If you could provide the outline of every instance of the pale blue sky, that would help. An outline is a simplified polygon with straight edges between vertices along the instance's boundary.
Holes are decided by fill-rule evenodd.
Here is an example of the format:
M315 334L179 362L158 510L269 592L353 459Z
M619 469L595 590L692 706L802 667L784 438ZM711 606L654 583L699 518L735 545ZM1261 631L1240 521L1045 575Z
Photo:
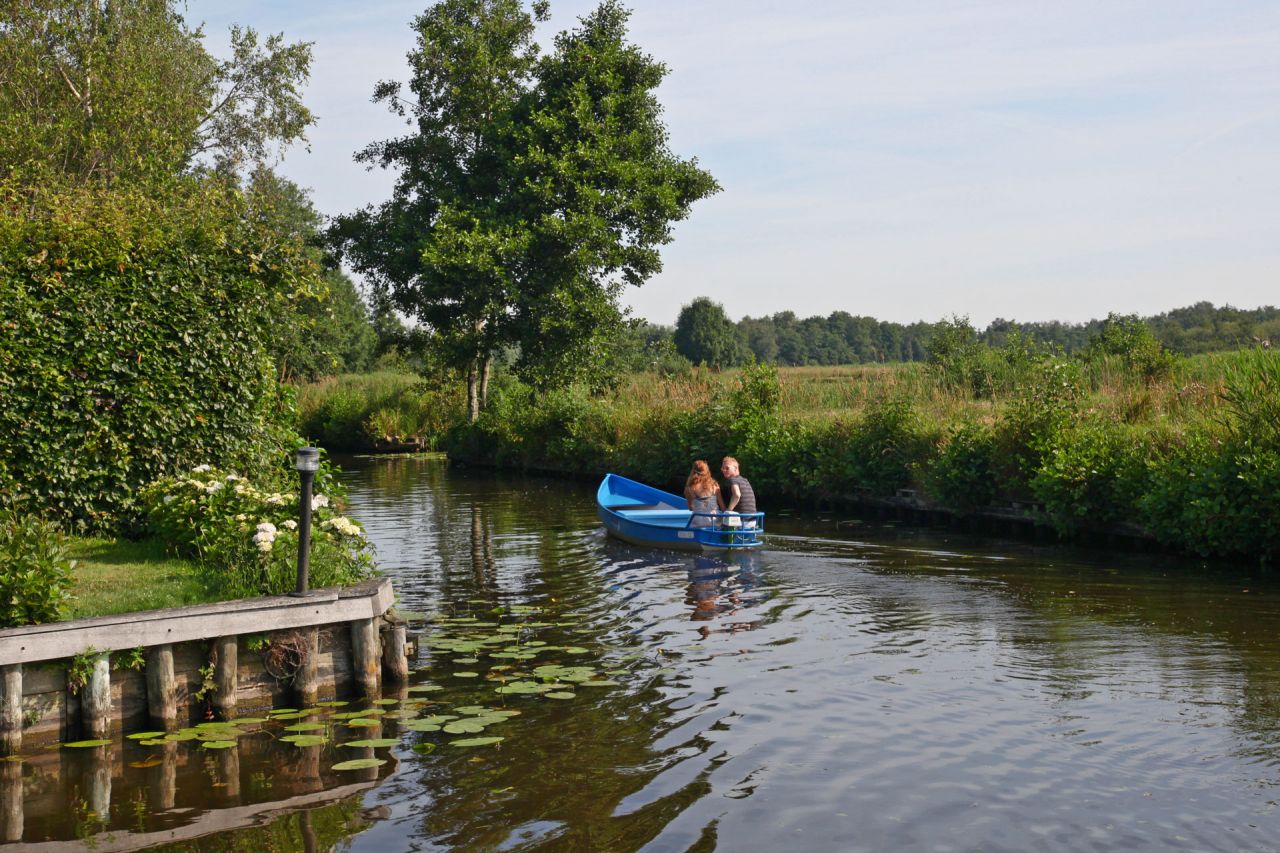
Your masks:
M993 318L1080 321L1115 311L1151 314L1204 299L1244 307L1280 303L1280 2L1149 0L1094 2L771 2L767 0L639 0L633 3L632 39L672 69L660 92L676 153L698 157L725 189L697 205L664 252L665 271L626 297L637 315L672 324L681 306L700 294L721 301L732 318L791 310L802 316L841 310L904 322L962 314L983 326ZM393 178L352 163L351 154L373 139L400 134L403 126L369 97L377 79L405 79L405 56L413 41L408 25L426 2L267 3L191 0L188 18L206 22L211 49L221 50L231 21L315 42L315 65L306 100L320 118L308 151L290 151L281 171L312 190L320 211L332 215L386 199ZM596 5L584 0L552 0L551 35Z

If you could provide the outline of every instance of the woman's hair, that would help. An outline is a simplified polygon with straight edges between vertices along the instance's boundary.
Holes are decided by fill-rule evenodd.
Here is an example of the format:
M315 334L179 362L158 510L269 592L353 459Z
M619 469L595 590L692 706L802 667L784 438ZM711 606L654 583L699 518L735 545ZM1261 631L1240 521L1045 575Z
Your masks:
M699 495L704 495L718 491L719 486L710 473L708 463L703 460L696 460L686 482L686 490L690 490Z

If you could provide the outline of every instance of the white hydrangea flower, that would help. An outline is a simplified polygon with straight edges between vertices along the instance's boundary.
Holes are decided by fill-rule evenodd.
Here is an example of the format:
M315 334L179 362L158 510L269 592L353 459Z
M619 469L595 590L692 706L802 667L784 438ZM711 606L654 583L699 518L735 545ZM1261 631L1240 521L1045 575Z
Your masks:
M265 503L272 505L281 505L285 503L285 497L278 493L273 493L265 498Z
M298 526L297 522L290 519L282 522L283 527L289 530L295 530Z
M257 532L268 534L274 537L278 533L276 526L270 522L262 522L257 525Z
M235 516L235 519L242 522L248 520L248 516L242 513Z
M223 487L223 483L220 481L213 481L203 488L207 494L213 494Z
M336 517L322 522L321 526L334 530L344 535L351 536L357 536L362 535L362 530L351 521L345 517Z
M207 464L202 464L197 466L192 469L193 473L205 473L211 471L211 465Z
M312 510L328 507L330 503L329 498L324 495L314 495L312 502Z
M229 482L234 482L240 479L242 479L232 472L231 474L226 475L225 480Z
M253 538L253 540L259 550L264 553L271 551L275 538L274 534L267 534L259 531Z

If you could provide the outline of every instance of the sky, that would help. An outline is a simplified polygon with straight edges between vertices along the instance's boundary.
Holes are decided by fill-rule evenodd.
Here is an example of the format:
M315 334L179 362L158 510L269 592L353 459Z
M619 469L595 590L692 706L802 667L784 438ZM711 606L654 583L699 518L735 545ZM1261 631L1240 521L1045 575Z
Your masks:
M803 317L841 311L904 323L964 315L981 328L993 319L1085 321L1112 312L1154 314L1203 300L1249 308L1280 302L1280 2L1122 0L1053 2L681 0L632 0L631 40L671 69L659 92L675 154L695 158L721 183L722 192L696 204L663 252L664 271L623 297L635 316L671 325L683 305L702 295L721 303L732 320L790 310ZM187 19L205 24L209 49L223 54L231 22L315 43L312 76L303 99L319 118L306 148L289 150L279 170L307 188L324 215L348 212L389 198L395 175L356 164L351 155L370 142L403 134L407 126L370 98L378 79L406 80L411 21L427 4L392 0L284 2L189 0ZM552 20L540 30L543 44L596 6L587 0L552 0Z

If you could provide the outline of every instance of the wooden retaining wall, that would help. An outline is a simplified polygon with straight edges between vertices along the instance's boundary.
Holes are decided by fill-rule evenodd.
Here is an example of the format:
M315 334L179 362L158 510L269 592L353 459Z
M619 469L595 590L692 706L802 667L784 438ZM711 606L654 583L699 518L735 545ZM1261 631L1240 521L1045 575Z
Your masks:
M275 596L50 624L0 631L0 754L13 754L32 744L114 736L122 730L148 726L174 728L212 716L226 719L283 704L308 704L346 694L375 695L383 682L402 683L408 676L405 627L387 615L394 600L390 579L376 578L348 588L317 590L305 597ZM83 684L73 684L76 672L86 677ZM121 665L133 661L137 669Z

